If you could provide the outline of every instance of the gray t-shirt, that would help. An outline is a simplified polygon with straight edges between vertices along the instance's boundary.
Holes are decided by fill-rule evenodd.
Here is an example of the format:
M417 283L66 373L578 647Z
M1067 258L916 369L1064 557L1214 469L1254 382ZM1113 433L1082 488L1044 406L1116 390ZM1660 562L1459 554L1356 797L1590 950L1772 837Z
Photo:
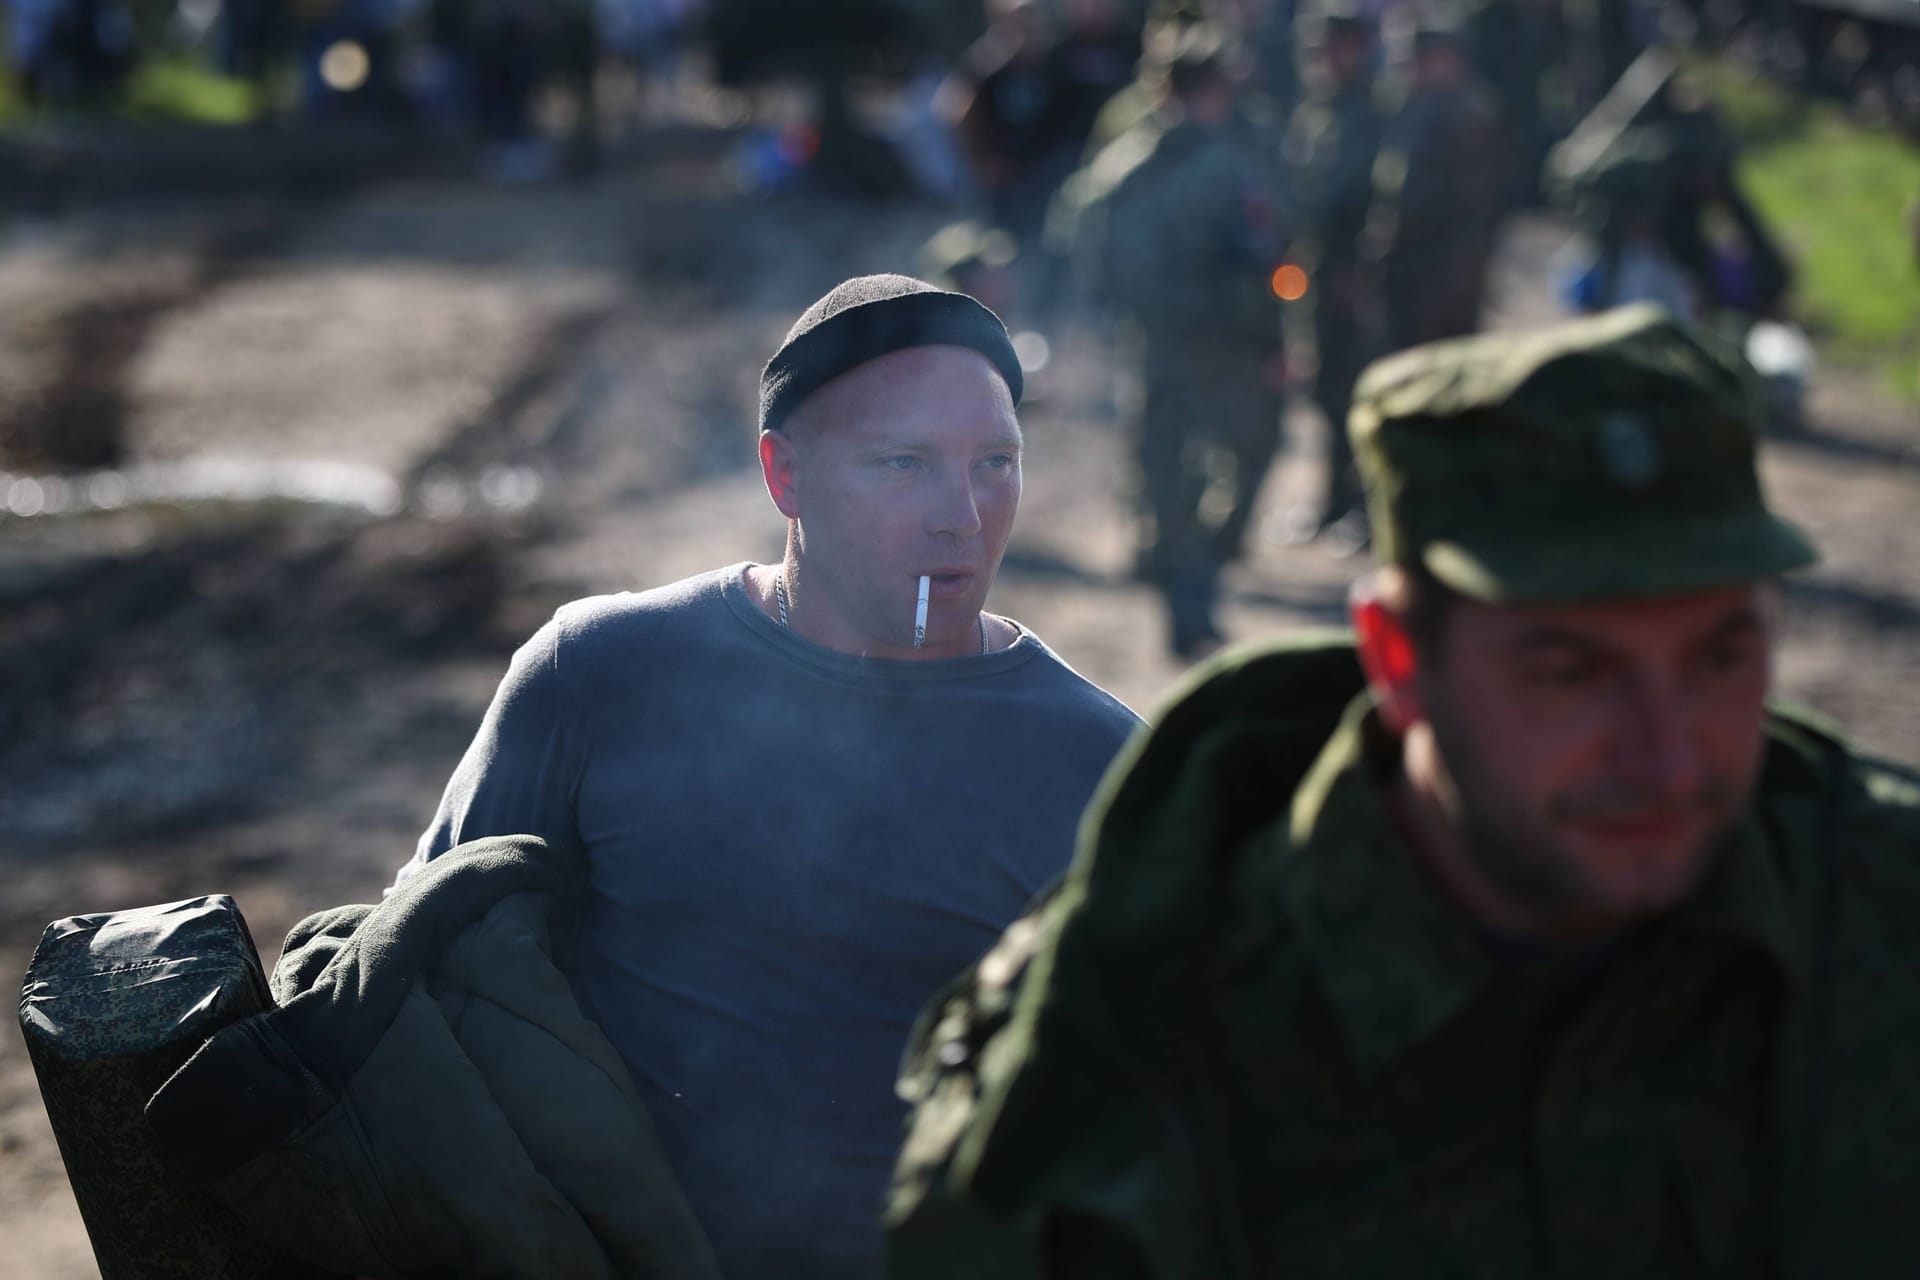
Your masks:
M588 849L593 898L578 960L581 994L627 1062L729 1280L873 1277L879 1273L879 1212L905 1118L892 1084L909 1029L927 999L979 956L1069 862L1079 815L1109 761L1138 722L1123 705L1072 671L1029 631L995 654L922 663L855 658L808 644L755 607L740 564L644 593L591 598L565 606L517 654L410 867L470 838L517 832L571 837Z

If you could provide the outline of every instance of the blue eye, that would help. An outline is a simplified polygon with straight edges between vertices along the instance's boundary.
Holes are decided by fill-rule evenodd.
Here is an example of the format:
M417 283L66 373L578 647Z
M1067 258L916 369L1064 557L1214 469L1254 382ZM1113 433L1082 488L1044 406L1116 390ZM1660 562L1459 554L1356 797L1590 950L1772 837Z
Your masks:
M893 470L902 471L909 471L919 466L919 459L911 455L898 455L886 459L886 465Z
M983 465L993 470L1008 470L1014 465L1016 460L1012 454L995 454L983 460Z

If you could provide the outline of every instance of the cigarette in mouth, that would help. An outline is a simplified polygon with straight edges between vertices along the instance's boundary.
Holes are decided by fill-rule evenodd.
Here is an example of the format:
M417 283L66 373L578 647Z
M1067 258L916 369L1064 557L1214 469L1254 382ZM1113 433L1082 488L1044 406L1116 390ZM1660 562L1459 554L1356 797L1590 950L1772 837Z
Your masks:
M914 649L923 648L925 639L930 585L930 575L920 575L914 627Z

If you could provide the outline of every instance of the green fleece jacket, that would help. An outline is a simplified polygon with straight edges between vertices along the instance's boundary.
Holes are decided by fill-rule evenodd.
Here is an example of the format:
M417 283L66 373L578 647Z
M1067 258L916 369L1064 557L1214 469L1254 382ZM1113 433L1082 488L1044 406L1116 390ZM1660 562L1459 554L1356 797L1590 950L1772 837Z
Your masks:
M1480 934L1433 894L1381 803L1382 748L1351 645L1331 637L1220 660L1176 699L1112 769L1088 814L1075 864L1061 888L927 1011L901 1086L916 1107L889 1211L889 1274L899 1280L976 1276L1178 1280L1297 1276L1904 1275L1920 1255L1920 1220L1908 1203L1920 1177L1920 930L1920 782L1910 770L1861 758L1801 716L1772 715L1762 777L1747 821L1690 902L1601 953L1527 953Z
M479 1277L649 1277L658 1280L717 1280L718 1270L620 1058L574 997L564 966L586 891L583 855L570 846L518 835L478 840L449 851L379 904L342 907L310 917L292 930L272 978L275 1007L214 1035L153 1098L147 1116L184 1171L203 1180L266 1241L327 1270L367 1277L443 1274Z

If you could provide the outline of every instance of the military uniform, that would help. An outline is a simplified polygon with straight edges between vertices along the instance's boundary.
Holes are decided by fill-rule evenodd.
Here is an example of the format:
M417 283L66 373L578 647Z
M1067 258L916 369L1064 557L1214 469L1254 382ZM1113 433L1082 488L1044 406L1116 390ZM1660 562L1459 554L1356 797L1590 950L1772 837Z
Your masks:
M1596 253L1595 288L1599 305L1627 301L1625 260L1636 250L1656 255L1675 276L1682 277L1695 310L1716 320L1728 314L1752 318L1773 313L1791 285L1793 271L1774 238L1742 192L1734 171L1735 144L1710 109L1659 107L1616 127L1605 147L1592 147L1586 137L1571 139L1554 153L1553 174L1556 196L1591 239Z
M1770 716L1755 795L1703 880L1679 908L1586 949L1534 948L1487 934L1441 899L1383 800L1399 746L1382 728L1349 641L1325 635L1221 660L1177 695L1107 775L1065 885L927 1012L902 1084L917 1106L890 1208L890 1274L898 1280L969 1276L1106 1278L1900 1275L1920 1256L1920 1219L1905 1203L1920 1167L1920 1101L1914 1090L1920 895L1920 774L1854 754L1832 730L1786 712ZM1362 382L1355 422L1382 552L1480 598L1597 598L1759 578L1807 562L1811 548L1765 510L1752 471L1751 418L1707 420L1738 378L1649 309L1614 314L1536 340L1451 344L1382 366ZM1639 385L1645 401L1600 403L1593 387ZM1539 493L1472 484L1532 475ZM1624 554L1598 555L1613 523Z
M1254 70L1246 109L1257 125L1276 138L1285 131L1289 118L1300 98L1299 58L1295 31L1297 20L1295 0L1264 0L1251 17L1246 39Z
M1086 193L1075 234L1075 264L1096 299L1110 308L1130 366L1139 370L1145 397L1137 425L1136 454L1145 523L1140 542L1141 565L1168 596L1175 651L1214 635L1211 613L1218 569L1239 554L1260 488L1280 444L1282 393L1274 374L1282 343L1280 307L1268 284L1282 247L1272 172L1255 161L1232 126L1174 122L1158 113L1138 123L1096 156L1080 186ZM1203 502L1211 489L1224 495L1224 502Z
M1541 202L1540 175L1549 147L1569 126L1563 107L1547 84L1549 76L1563 76L1568 54L1563 6L1556 0L1475 0L1461 28L1476 71L1498 101L1500 117L1510 138L1510 197L1517 206L1536 206Z
M1584 113L1605 96L1630 66L1642 45L1634 30L1635 6L1615 0L1563 0L1564 20L1568 28L1567 46L1570 56L1570 88L1576 109Z
M1470 82L1453 88L1413 92L1390 125L1375 172L1376 187L1373 229L1384 241L1383 285L1387 343L1393 350L1473 333L1478 329L1497 225L1506 203L1505 138L1493 106L1478 85ZM1452 33L1432 32L1428 40L1453 42Z
M1370 76L1361 76L1303 104L1292 119L1288 147L1313 259L1312 308L1317 364L1311 393L1327 424L1329 450L1325 494L1319 517L1322 526L1340 520L1357 502L1352 456L1345 428L1353 387L1372 350L1368 321L1370 284L1361 238L1373 196L1373 172L1384 129Z

